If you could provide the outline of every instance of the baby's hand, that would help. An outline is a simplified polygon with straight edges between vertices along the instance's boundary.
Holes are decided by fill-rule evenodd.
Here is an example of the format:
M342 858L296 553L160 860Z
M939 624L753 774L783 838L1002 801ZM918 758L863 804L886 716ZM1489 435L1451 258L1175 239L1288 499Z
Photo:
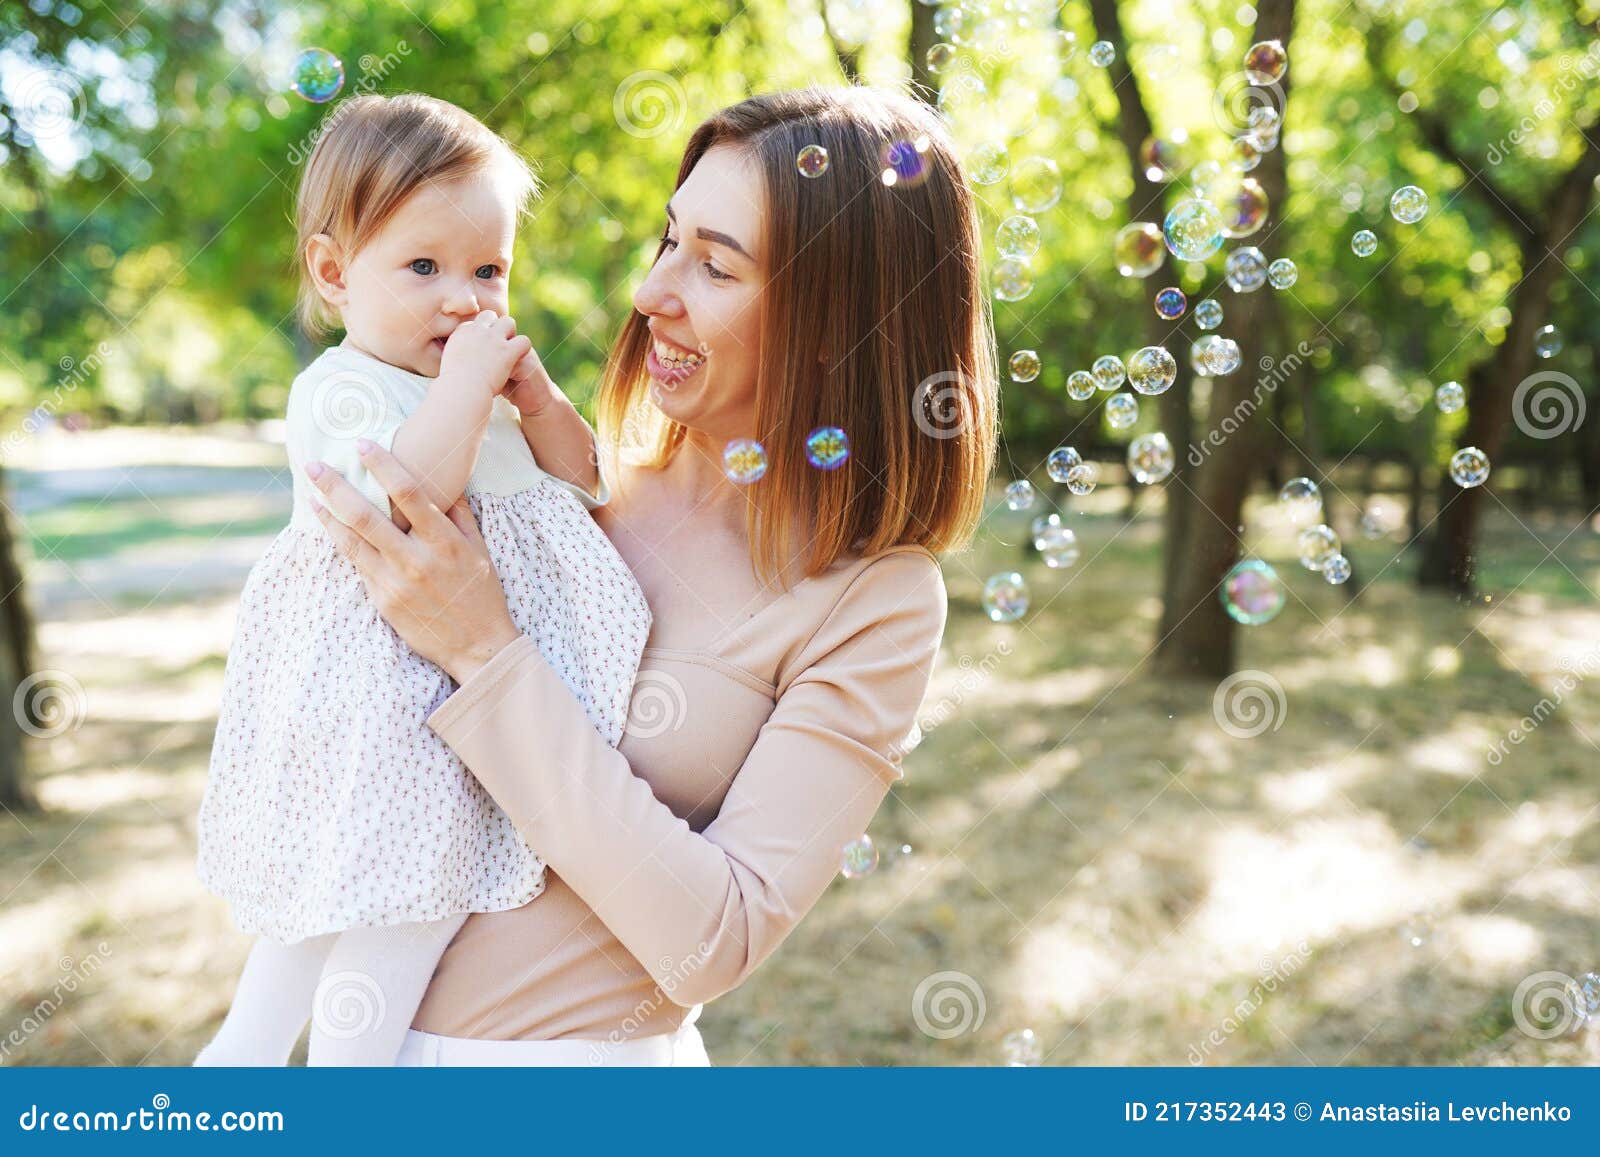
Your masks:
M533 348L528 337L516 335L515 321L509 316L500 316L486 309L459 326L450 334L441 361L440 376L480 385L492 395L502 392L513 369Z
M512 367L503 394L518 410L523 416L536 416L552 398L559 395L559 391L545 370L537 352L531 349Z

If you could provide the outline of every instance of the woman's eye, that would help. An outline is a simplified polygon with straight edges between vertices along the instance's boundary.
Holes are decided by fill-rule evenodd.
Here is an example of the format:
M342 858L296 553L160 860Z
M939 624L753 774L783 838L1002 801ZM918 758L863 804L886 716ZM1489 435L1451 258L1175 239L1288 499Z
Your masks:
M412 271L424 276L431 275L436 269L435 263L430 259L417 259L410 263L410 267Z
M709 275L715 280L732 280L733 276L722 271L708 261L703 263L704 267Z
M670 250L676 249L678 242L677 240L669 236L664 236L662 240L663 245Z
M497 276L500 271L497 265L489 264L480 267L477 271L477 276L485 279L491 279Z

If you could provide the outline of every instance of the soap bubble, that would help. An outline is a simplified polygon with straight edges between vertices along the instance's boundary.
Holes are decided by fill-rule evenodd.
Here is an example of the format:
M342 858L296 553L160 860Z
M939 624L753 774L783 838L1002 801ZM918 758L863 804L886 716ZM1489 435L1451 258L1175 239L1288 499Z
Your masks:
M1224 234L1231 239L1241 239L1257 233L1266 222L1269 212L1269 200L1263 187L1256 179L1247 177L1228 184L1215 194L1215 202L1222 212Z
M1062 569L1072 565L1082 556L1075 532L1063 526L1057 525L1045 529L1042 535L1036 536L1034 544L1045 564L1052 569Z
M1066 388L1069 397L1077 401L1085 401L1092 397L1098 387L1098 383L1092 375L1086 371L1078 370L1068 376Z
M303 51L296 57L291 70L291 90L306 100L315 103L324 103L332 99L343 88L345 77L342 62L332 53L322 48L310 48Z
M1016 208L1027 214L1038 214L1051 208L1059 201L1062 190L1062 179L1056 163L1050 159L1036 156L1027 158L1018 164L1011 174L1012 199Z
M1108 41L1100 40L1092 44L1088 54L1089 61L1097 67L1106 68L1115 60L1115 47Z
M1224 273L1228 284L1235 292L1245 293L1257 291L1267 282L1267 262L1260 249L1250 245L1231 252L1226 260Z
M1187 299L1181 290L1175 287L1167 287L1159 291L1155 297L1154 308L1157 315L1164 320L1176 320L1182 316L1187 306Z
M1291 522L1298 524L1320 515L1322 508L1322 501L1318 484L1307 476L1291 477L1279 490L1279 500L1286 507Z
M1297 538L1298 556L1302 566L1312 571L1321 571L1328 560L1342 552L1342 544L1337 532L1325 524L1318 524L1301 530Z
M1175 454L1170 441L1164 433L1154 432L1136 437L1129 445L1127 455L1128 469L1136 481L1145 484L1153 484L1164 480L1172 474L1175 464Z
M925 57L928 71L935 74L941 73L955 61L957 54L957 50L954 45L943 42L939 42L930 47Z
M1352 566L1345 554L1339 553L1326 560L1322 568L1323 577L1329 584L1338 585L1345 583L1352 575Z
M1074 467L1069 472L1066 484L1069 491L1078 496L1085 496L1091 493L1096 488L1098 470L1094 463L1085 461Z
M1196 198L1189 198L1181 202L1170 211L1165 219L1163 232L1166 246L1179 259L1187 261L1203 261L1217 251L1224 241L1222 212L1208 201Z
M1082 460L1075 448L1063 446L1055 449L1048 455L1046 463L1047 474L1053 481L1064 483L1073 467L1077 466Z
M825 470L837 469L847 461L850 451L848 436L842 428L834 426L822 426L811 431L806 440L807 461L814 467Z
M1466 447L1457 451L1450 460L1449 469L1451 478L1460 486L1464 488L1476 487L1485 482L1490 472L1490 463L1487 455L1478 447Z
M993 292L996 299L1005 302L1013 302L1022 300L1032 292L1034 285L1032 271L1026 261L1014 258L1006 258L996 263L993 273Z
M1040 246L1040 231L1035 219L1021 214L1008 217L998 227L996 235L996 246L999 253L1008 258L1029 258L1037 252Z
M885 186L913 188L925 182L931 170L926 154L931 145L931 140L926 134L910 140L902 139L893 140L884 145L879 155L883 166L881 178Z
M1042 1048L1032 1029L1025 1028L1006 1035L1002 1042L1002 1051L1007 1067L1028 1067L1040 1065L1042 1057Z
M1147 277L1161 267L1165 259L1166 253L1161 230L1151 222L1135 222L1123 227L1116 235L1114 242L1114 259L1120 275L1140 278Z
M1031 535L1035 549L1039 549L1041 540L1049 529L1062 526L1061 517L1059 513L1052 512L1034 517L1031 526Z
M1035 501L1035 492L1030 482L1026 480L1015 480L1007 486L1005 492L1005 500L1009 508L1014 511L1021 511L1031 508Z
M1220 303L1213 299L1205 299L1197 305L1194 312L1195 321L1202 330L1213 330L1221 325L1224 317L1224 311Z
M824 146L817 144L808 144L799 150L796 159L797 168L802 176L813 179L821 177L827 170L829 163L829 152Z
M1270 104L1259 104L1250 109L1247 120L1248 132L1245 134L1260 153L1270 152L1278 146L1281 132L1282 120L1279 109Z
M1140 162L1147 179L1156 183L1166 183L1171 181L1183 166L1182 149L1177 141L1151 136L1145 139L1140 148Z
M1008 362L1008 370L1013 382L1030 382L1037 378L1041 369L1041 361L1035 350L1020 350L1012 354Z
M1287 258L1280 258L1273 261L1269 266L1267 272L1268 281L1274 289L1283 290L1292 287L1296 282L1298 275L1297 267L1293 261Z
M1254 43L1246 52L1243 63L1246 74L1252 85L1261 86L1270 85L1282 78L1287 69L1287 56L1283 43L1277 39Z
M1465 391L1459 382L1451 381L1442 384L1435 390L1435 404L1441 413L1455 413L1462 409L1466 401Z
M1009 170L1010 161L1008 148L1003 143L985 142L974 147L968 159L967 170L972 181L978 185L987 186L996 184L1005 178Z
M767 460L764 448L760 442L750 439L736 439L727 443L723 453L724 473L735 483L747 485L759 480L766 472Z
M1056 30L1056 40L1059 62L1063 64L1072 58L1075 53L1077 45L1077 34L1068 30Z
M1189 183L1195 193L1207 199L1211 199L1210 192L1224 174L1221 167L1215 160L1205 160L1195 165L1189 175Z
M1104 408L1106 422L1112 428L1118 430L1127 429L1137 422L1139 410L1137 401L1131 394L1117 393L1107 399Z
M1190 351L1192 368L1200 376L1213 378L1227 375L1236 371L1241 363L1242 355L1237 343L1231 339L1212 333L1207 333L1193 343Z
M1359 257L1365 258L1370 256L1376 251L1378 244L1376 235L1370 230L1363 229L1358 231L1352 236L1351 243L1352 251Z
M1235 138L1231 143L1229 149L1229 167L1232 171L1240 173L1253 171L1259 166L1262 152L1254 138L1247 135Z
M1125 379L1125 369L1121 359L1113 355L1105 355L1095 360L1091 367L1091 371L1100 389L1108 391L1117 389Z
M841 871L846 878L854 879L869 874L879 866L879 853L870 836L862 835L846 843L841 850Z
M982 605L993 622L1010 622L1021 618L1027 611L1029 604L1027 584L1019 572L1004 572L993 575L986 581L982 596Z
M1250 559L1239 562L1227 573L1219 587L1219 597L1228 615L1243 625L1261 625L1275 618L1284 606L1286 595L1282 581L1272 567L1262 560Z
M964 32L968 31L967 25L972 18L970 11L958 5L946 5L936 9L933 20L935 32L941 39L958 44L963 43Z
M1543 360L1553 357L1559 353L1563 347L1563 338L1555 325L1546 325L1538 330L1534 336L1534 353Z
M1174 357L1162 346L1148 346L1140 349L1130 356L1126 369L1128 383L1138 393L1148 395L1158 395L1166 391L1175 381L1177 366Z
M1408 224L1414 224L1424 217L1428 208L1428 198L1426 193L1418 187L1407 185L1396 190L1390 200L1390 213L1398 221Z

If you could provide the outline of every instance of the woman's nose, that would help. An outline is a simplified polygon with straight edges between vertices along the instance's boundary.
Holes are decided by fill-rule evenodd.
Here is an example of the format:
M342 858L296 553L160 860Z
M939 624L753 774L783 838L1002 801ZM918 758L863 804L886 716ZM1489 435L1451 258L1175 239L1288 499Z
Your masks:
M664 258L657 261L633 295L634 308L641 314L672 317L681 316L684 312L681 300L674 289L668 262Z

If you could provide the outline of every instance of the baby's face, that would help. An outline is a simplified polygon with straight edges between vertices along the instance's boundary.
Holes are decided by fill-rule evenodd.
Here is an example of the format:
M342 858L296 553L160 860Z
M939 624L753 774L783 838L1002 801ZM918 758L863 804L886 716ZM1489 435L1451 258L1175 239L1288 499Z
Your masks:
M517 209L503 183L487 172L449 183L424 185L414 192L344 270L347 296L340 308L348 343L389 364L425 376L437 377L446 340L455 327L485 309L504 315L508 312L508 280Z

